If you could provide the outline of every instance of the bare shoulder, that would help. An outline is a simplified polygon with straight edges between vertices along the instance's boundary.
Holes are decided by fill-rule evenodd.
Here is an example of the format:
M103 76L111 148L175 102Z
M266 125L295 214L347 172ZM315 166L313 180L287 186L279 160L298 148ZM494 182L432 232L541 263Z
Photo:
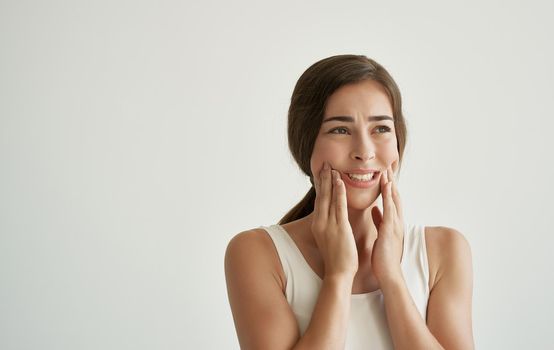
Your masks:
M268 240L264 237L267 236L262 228L257 228L240 232L234 235L229 242L227 246L226 254L234 252L236 250L245 249L245 247L260 245L264 245L264 241Z
M283 284L279 271L282 267L272 239L264 229L254 229L238 233L229 241L225 254L225 276L229 301L241 349L279 349L292 348L299 337L299 332L294 314L288 303L283 291Z
M454 228L443 226L425 226L425 237L430 269L430 289L431 291L453 260L462 259L467 261L467 259L471 260L471 250L470 245L464 234Z
M444 245L467 245L469 248L469 243L465 237L464 234L454 228L442 226L426 226L425 229L426 239L430 240L433 243L438 244L444 247Z
M261 249L264 253L272 252L274 247L271 239L265 230L261 228L255 228L249 230L243 231L239 233L232 237L227 246L226 254L232 253L236 251L247 251L253 248ZM254 251L250 253L255 253L259 250Z
M283 291L285 290L285 279L284 275L278 254L271 238L265 230L261 228L255 228L249 230L243 231L235 235L228 243L225 254L225 266L226 274L243 272L248 270L254 266L265 269L266 272L272 275Z
M426 323L431 332L444 348L475 349L472 330L472 302L473 278L472 255L470 245L464 234L457 230L449 227L433 227L426 230L427 243L432 250L432 254L439 258L434 284L429 297Z

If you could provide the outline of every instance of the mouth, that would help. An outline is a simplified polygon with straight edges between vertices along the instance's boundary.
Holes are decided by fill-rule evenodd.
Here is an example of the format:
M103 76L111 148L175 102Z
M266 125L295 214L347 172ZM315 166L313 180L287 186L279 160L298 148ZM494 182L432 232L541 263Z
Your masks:
M381 172L377 171L372 172L356 173L341 173L342 178L346 184L352 187L363 188L367 188L375 185L380 177Z

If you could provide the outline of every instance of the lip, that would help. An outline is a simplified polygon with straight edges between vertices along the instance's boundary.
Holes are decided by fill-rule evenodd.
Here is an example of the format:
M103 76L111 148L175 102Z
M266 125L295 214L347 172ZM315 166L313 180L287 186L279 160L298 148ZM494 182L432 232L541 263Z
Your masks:
M358 169L354 169L346 171L343 173L356 174L363 174L379 172L381 171L377 169L363 168L356 168Z
M374 172L374 174L373 178L369 181L355 181L351 179L350 178L346 173L341 172L341 177L346 184L351 187L358 188L369 188L373 186L379 182L381 174L381 172L377 171L370 171L366 170L362 172L362 171L357 172L353 171L349 171L348 173L364 174L370 172Z

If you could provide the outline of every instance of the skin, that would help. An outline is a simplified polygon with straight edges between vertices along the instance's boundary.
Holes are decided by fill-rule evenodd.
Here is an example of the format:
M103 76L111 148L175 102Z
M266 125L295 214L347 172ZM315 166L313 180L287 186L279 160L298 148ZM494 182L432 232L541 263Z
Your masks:
M232 239L227 248L225 260L225 271L229 298L240 344L242 349L335 349L344 347L352 294L364 293L380 288L383 293L387 318L395 349L473 349L471 318L472 280L471 253L469 245L461 233L447 227L426 227L426 240L430 271L430 293L426 320L421 318L403 278L400 265L404 235L402 205L393 174L397 170L398 156L393 123L389 121L369 122L363 118L372 115L392 115L392 109L385 92L377 82L365 81L340 88L329 98L324 118L340 115L348 115L354 118L354 123L336 122L323 124L317 138L311 160L316 196L313 212L308 216L283 225L302 252L312 268L324 280L307 331L300 337L296 320L285 296L286 282L283 269L271 238L260 229L241 232ZM365 189L353 188L338 179L341 172L360 167L375 168L384 171L375 187ZM376 206L380 194L382 199L383 213ZM389 126L391 133L385 133L381 126ZM328 133L337 126L347 129ZM331 164L324 170L324 162Z
M402 222L400 215L396 214L396 206L400 207L400 203L384 206L385 213L380 213L377 203L380 194L385 188L385 183L393 180L393 174L397 169L399 159L394 124L392 120L368 121L366 116L385 115L393 117L392 107L385 90L378 82L369 80L341 87L329 97L324 114L323 121L332 116L350 116L354 118L354 123L338 121L323 122L314 146L310 164L312 172L320 177L325 162L329 163L332 169L337 171L341 177L347 176L344 172L357 168L369 168L381 170L379 182L372 187L365 189L353 187L341 180L347 208L346 214L356 246L358 261L358 268L354 284L354 289L359 285L361 289L376 289L379 283L378 275L381 271L381 279L385 278L384 274L400 272L400 258L387 268L395 265L396 272L387 271L383 264L389 258L391 249L397 254L402 252L403 229L395 233L401 241L395 246L395 241L384 239L376 245L380 230L384 233L393 231L393 227L401 228ZM312 213L294 224L304 228L304 239L311 245L318 245L316 237L310 238L308 227L312 227L316 214ZM378 246L384 251L378 255L373 252ZM373 266L376 262L380 263L377 271ZM387 216L387 207L391 208L390 214L395 214ZM383 214L389 219L382 223ZM383 205L388 197L383 195ZM385 174L388 168L390 176ZM399 200L398 189L396 196ZM325 262L325 257L320 258Z

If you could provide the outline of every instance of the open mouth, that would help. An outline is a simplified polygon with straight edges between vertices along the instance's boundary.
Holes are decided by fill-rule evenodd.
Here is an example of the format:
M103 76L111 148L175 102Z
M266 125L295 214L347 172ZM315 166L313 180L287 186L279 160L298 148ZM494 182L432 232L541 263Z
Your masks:
M380 172L371 172L373 173L360 174L346 173L342 173L341 176L344 182L351 187L358 188L369 188L375 185L378 181Z
M352 174L346 173L346 174L352 181L357 182L369 182L376 178L378 174L378 172L372 172L374 173L360 174Z

